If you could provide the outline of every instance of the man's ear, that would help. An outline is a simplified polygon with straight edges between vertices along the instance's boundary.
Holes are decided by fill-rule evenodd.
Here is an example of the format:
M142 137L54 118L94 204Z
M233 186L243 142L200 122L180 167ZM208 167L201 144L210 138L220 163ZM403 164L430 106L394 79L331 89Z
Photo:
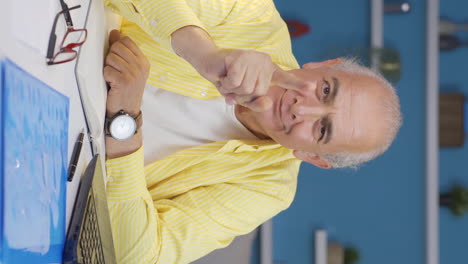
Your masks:
M332 67L340 63L341 62L341 58L336 58L334 59L328 60L320 62L311 62L307 63L302 66L303 69L312 69L324 67Z
M316 154L304 151L296 150L294 150L293 153L295 157L303 161L308 162L308 163L323 169L330 169L331 165L329 161L321 157Z

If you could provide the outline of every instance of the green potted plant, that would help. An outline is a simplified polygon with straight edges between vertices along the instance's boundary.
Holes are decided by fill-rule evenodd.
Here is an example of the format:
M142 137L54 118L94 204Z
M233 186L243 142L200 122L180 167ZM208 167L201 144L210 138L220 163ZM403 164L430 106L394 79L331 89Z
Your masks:
M449 208L452 213L457 216L461 216L468 211L468 189L460 185L456 184L451 190L445 193L440 194L439 199L439 205Z
M345 248L344 255L344 264L355 264L360 260L360 256L359 252L356 248L352 247L348 247L350 248Z

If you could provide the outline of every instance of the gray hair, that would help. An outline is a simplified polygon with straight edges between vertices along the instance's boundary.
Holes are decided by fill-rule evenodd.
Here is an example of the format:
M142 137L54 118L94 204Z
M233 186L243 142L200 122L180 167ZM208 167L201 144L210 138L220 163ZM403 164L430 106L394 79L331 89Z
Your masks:
M329 68L350 73L368 76L380 82L384 88L388 91L390 96L383 102L384 110L387 114L383 117L387 123L388 127L387 134L384 144L370 151L364 152L342 152L327 154L320 154L320 156L330 162L331 166L334 168L343 168L347 167L356 168L360 165L377 157L383 153L388 149L395 138L402 124L402 116L400 110L399 100L394 87L379 73L372 70L359 64L355 58L341 58L341 62L338 64Z

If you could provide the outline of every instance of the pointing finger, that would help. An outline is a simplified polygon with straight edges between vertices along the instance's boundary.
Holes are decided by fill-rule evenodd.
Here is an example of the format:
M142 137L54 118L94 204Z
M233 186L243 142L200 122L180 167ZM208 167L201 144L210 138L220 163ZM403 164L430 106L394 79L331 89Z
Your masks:
M311 82L308 82L301 79L290 73L278 68L273 74L272 79L272 84L280 86L286 89L293 90L302 91L309 88L312 84Z

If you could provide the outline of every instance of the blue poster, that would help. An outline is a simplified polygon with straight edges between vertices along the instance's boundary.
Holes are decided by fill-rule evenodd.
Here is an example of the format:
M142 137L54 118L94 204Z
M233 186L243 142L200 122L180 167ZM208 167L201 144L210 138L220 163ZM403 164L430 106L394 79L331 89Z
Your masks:
M0 263L61 263L62 253L65 237L65 220L68 137L69 99L23 70L6 58L0 62L1 151L0 167L1 171L0 200L2 219L0 230L1 234Z

